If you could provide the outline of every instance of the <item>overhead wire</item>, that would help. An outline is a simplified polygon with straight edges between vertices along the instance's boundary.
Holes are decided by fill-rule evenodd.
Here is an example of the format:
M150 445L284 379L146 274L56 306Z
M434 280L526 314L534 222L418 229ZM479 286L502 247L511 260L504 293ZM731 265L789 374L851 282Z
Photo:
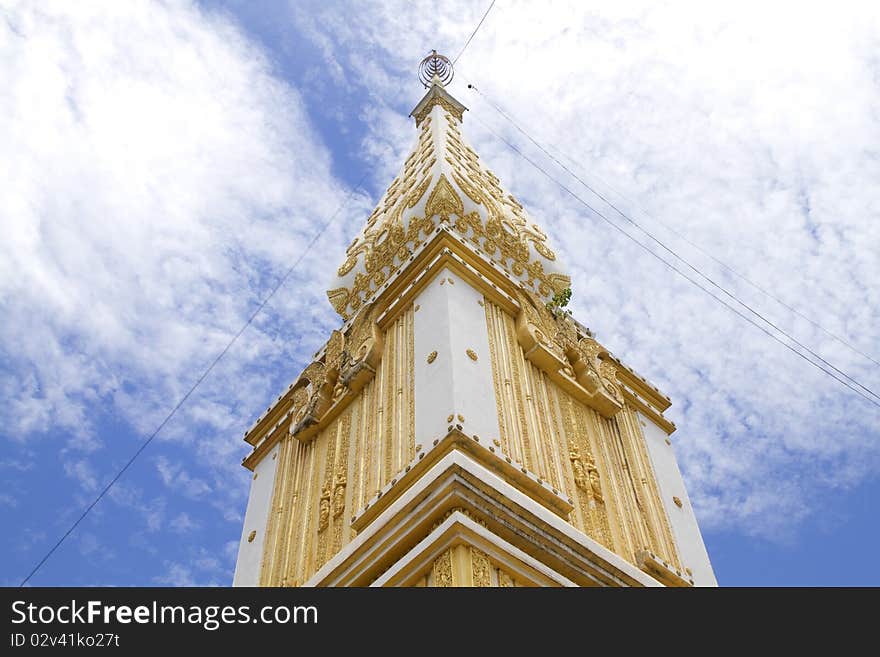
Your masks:
M642 211L647 216L669 230L678 237L723 268L752 287L817 328L833 339L879 367L880 362L854 345L844 338L834 333L796 308L786 302L709 252L669 224ZM518 122L475 86L469 85L483 100L506 120L518 131L580 183L609 206L623 218L634 225L654 239L643 227L616 206L613 202L574 172L557 158L520 126ZM635 204L623 194L597 175L593 175L625 200ZM559 149L555 149L570 162L574 161Z
M515 145L490 127L485 121L476 117L479 122L492 134L532 166L606 223L632 241L643 250L720 303L729 310L751 324L826 375L834 379L880 409L880 396L856 382L857 387L848 383L852 378L844 374L842 378L837 376L834 372L824 368L820 363L813 360L761 324L728 303L721 297L717 295L633 236L599 210L589 203L533 160ZM780 333L791 339L785 331L775 329ZM858 388L864 388L870 394L866 394ZM763 321L772 326L767 320Z
M479 22L456 57L452 61L453 65L455 65L477 33L495 4L496 0L492 0Z
M329 226L348 204L367 177L368 171L361 178L330 217L323 224L294 262L279 279L271 290L261 301L248 318L186 392L154 430L142 443L123 466L35 566L18 586L23 587L38 571L117 482L202 383L289 278L314 245L326 231Z
M278 281L246 321L183 396L123 466L44 556L40 560L18 586L23 588L79 525L91 511L110 490L179 410L215 367L282 286L336 217L345 207L366 179L370 172L366 171L341 204L316 233L297 259ZM479 22L454 60L453 64L460 58L477 33L495 4L495 0L492 1Z

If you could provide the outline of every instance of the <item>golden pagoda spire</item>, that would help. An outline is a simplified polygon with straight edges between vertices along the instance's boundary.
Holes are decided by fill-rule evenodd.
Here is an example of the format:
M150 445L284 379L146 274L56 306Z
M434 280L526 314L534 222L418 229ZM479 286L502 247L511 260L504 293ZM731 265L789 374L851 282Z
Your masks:
M676 428L663 414L671 400L609 352L590 331L548 301L567 298L568 280L544 233L462 138L463 107L446 89L453 75L447 59L433 51L422 63L420 79L428 90L412 112L418 137L410 155L347 252L328 296L345 321L244 436L253 449L242 464L254 472L236 563L234 585L377 586L670 586L715 585L715 579L668 435Z

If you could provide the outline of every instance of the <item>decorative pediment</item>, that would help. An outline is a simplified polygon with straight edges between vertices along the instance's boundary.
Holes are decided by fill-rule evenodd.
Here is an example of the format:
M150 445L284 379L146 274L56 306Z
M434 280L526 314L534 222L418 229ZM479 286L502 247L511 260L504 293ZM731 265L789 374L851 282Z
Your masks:
M293 399L290 428L290 433L301 440L307 440L314 436L327 422L341 412L354 396L375 374L382 353L383 333L376 324L374 307L368 306L363 309L346 333L334 330L323 350L323 359L310 363L293 384Z
M517 338L526 358L544 371L583 402L607 417L614 415L623 407L624 401L617 379L617 370L606 349L591 336L581 334L571 319L563 314L555 315L535 294L520 290L517 295L521 310L516 319Z
M402 169L368 218L362 232L350 245L327 294L333 308L346 320L352 318L364 304L376 300L388 280L406 268L415 255L437 237L437 227L449 224L487 260L504 270L517 281L546 301L570 285L570 278L563 272L557 255L549 245L546 233L527 216L522 204L501 188L499 179L481 164L478 156L464 141L460 131L461 111L453 111L455 101L443 89L432 87L415 112L419 128L418 140Z

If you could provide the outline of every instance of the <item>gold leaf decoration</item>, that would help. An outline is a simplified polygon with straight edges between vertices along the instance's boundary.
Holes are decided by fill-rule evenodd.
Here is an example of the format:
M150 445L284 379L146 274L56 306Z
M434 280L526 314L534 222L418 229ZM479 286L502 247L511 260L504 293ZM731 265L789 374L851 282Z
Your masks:
M328 291L327 295L335 311L347 319L346 314L346 308L350 296L347 288L341 287L343 288L336 288Z
M428 218L438 215L441 221L449 221L451 215L461 216L464 212L463 202L444 174L441 174L439 179L428 198L425 213Z
M441 556L436 559L432 567L432 573L433 585L436 587L451 587L453 584L451 556L451 549L447 549Z
M490 578L491 564L487 555L476 548L471 547L472 573L473 586L478 587L486 587L490 586Z
M357 262L357 255L352 255L347 258L345 262L341 265L337 271L337 275L340 277L347 275L354 267Z

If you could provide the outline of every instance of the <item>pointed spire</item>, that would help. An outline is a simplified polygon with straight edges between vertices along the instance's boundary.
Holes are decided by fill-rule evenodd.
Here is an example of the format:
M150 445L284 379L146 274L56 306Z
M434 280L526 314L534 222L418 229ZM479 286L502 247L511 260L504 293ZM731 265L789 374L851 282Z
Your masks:
M441 83L437 82L432 82L426 93L409 115L415 119L418 128L424 119L435 105L440 105L460 122L463 122L463 113L469 109L461 103L445 90Z
M419 79L428 90L410 114L415 119L417 128L437 103L443 107L461 122L463 118L463 112L468 109L444 89L452 80L454 76L453 64L444 56L439 54L433 49L432 53L423 59L419 66Z
M454 75L453 63L443 55L438 54L436 50L432 50L432 52L420 62L419 69L419 78L425 87L435 83L445 86L453 79Z
M405 274L415 257L444 232L455 237L462 248L500 269L524 289L546 301L569 286L571 280L561 270L556 254L549 247L546 234L527 216L521 204L501 188L499 178L482 166L477 154L464 140L460 127L466 107L445 90L445 86L452 78L451 66L446 58L434 51L420 65L420 79L428 90L411 113L418 129L417 141L403 168L369 217L362 232L351 244L328 294L334 308L346 321L387 288L392 279Z

